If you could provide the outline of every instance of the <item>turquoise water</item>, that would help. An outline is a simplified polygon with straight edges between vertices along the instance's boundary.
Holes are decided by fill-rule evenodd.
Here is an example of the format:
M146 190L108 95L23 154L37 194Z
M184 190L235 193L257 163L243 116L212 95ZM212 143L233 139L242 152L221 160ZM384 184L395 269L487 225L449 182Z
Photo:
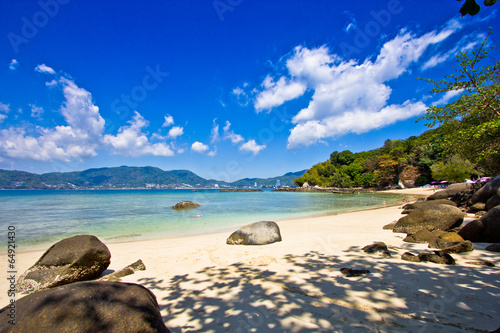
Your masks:
M263 220L278 220L323 215L381 206L400 202L400 196L366 193L358 194L306 193L274 192L270 191L258 192L220 192L216 190L207 190L203 192L192 192L188 190L86 190L63 191L26 190L0 190L0 226L6 236L8 226L14 226L16 230L16 239L20 251L25 250L43 248L66 237L81 234L93 234L105 242L124 241L207 233L235 228L248 223ZM170 207L183 200L194 201L202 206L193 210L181 211L173 211Z

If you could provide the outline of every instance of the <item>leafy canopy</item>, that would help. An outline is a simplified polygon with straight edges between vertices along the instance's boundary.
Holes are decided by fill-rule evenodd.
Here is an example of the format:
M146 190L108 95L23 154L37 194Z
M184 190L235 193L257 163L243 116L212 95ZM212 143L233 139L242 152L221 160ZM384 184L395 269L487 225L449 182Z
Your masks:
M491 33L474 49L470 51L459 52L456 56L455 74L446 75L444 79L436 81L429 79L425 80L433 85L432 93L444 93L460 95L458 99L443 106L430 106L422 117L416 121L425 120L430 128L440 123L445 131L449 149L453 152L483 168L487 172L499 174L500 172L500 61L492 59L489 55L498 49L498 45L489 46L488 39Z

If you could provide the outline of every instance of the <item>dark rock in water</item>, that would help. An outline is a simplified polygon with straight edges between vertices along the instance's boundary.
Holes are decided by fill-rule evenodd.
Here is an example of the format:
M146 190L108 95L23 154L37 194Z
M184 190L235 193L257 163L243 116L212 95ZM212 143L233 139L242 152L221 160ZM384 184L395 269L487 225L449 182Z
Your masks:
M464 216L464 213L458 208L448 205L437 204L439 205L430 205L417 208L412 211L407 215L398 220L392 232L409 233L414 233L421 229L440 230L448 230L456 227L462 224Z
M472 184L462 183L458 183L456 184L452 184L447 188L443 190L438 191L428 197L427 200L431 200L444 199L450 198L457 194L457 193L466 191L472 187Z
M264 245L273 243L278 242L282 240L279 227L274 221L263 221L259 222L256 222L242 227L238 230L231 234L227 239L226 244L233 245Z
M177 205L172 206L172 209L179 210L193 209L194 208L200 207L200 205L196 203L189 201L182 201L176 204Z
M410 234L402 240L409 243L428 243L437 238L441 235L446 233L445 231L437 230L430 231L426 229L422 229L412 234Z
M500 205L500 195L495 195L491 197L490 197L487 201L485 205L485 210L488 211L494 208L495 207Z
M446 253L442 253L441 251L435 251L435 253L429 253L425 252L418 254L418 258L422 261L427 262L427 261L439 264L444 264L455 265L455 260L450 255Z
M376 243L369 245L366 246L362 248L363 251L370 254L380 252L380 255L383 257L390 257L391 255L388 249L386 244L383 242L376 242Z
M393 222L392 222L384 226L383 225L383 230L393 230L394 226L396 225L397 221Z
M492 245L488 245L485 249L485 250L493 252L500 252L500 244L490 244Z
M408 214L415 209L425 206L432 205L440 204L454 206L452 207L457 207L456 203L450 200L446 199L436 199L438 200L424 201L419 201L412 203L407 204L403 206L403 210L402 214Z
M463 226L458 232L458 233L464 240L468 240L474 242L481 242L483 238L482 234L483 232L484 227L483 223L479 220L474 220Z
M488 182L472 196L471 201L472 204L479 202L487 203L488 199L495 195L500 195L500 176L497 176L497 177L493 179Z
M420 258L417 256L409 252L405 252L401 257L402 260L413 262L421 262Z
M340 270L342 274L346 276L347 277L355 277L370 273L370 272L371 271L362 269L363 270L358 270L350 268L341 268Z
M142 333L160 333L169 332L163 321L156 298L153 293L141 285L128 283L96 281L90 282L78 282L35 293L16 300L16 324L10 332L74 332L89 333L94 332L117 333L121 332ZM3 326L0 331L7 332L6 324L9 319L9 312L7 307L0 310L0 319Z
M446 253L458 253L469 252L474 250L473 244L469 241L456 242L452 242L440 239L437 240L431 243L429 243L429 248L436 248L442 250L439 252Z
M53 245L47 250L37 262L19 277L17 284L17 291L25 293L41 290L79 281L83 281L93 279L99 277L109 265L111 256L109 249L97 237L90 235L80 235L64 239Z
M484 226L483 233L483 241L493 243L500 243L500 206L497 206L488 211L485 215L483 215L480 219Z
M493 262L486 260L482 260L484 261L474 261L464 262L471 265L483 266L496 267L496 266Z
M143 262L139 258L139 260L131 264L120 270L104 276L99 279L99 281L121 281L121 277L127 276L135 273L136 271L141 270L145 270L146 268Z

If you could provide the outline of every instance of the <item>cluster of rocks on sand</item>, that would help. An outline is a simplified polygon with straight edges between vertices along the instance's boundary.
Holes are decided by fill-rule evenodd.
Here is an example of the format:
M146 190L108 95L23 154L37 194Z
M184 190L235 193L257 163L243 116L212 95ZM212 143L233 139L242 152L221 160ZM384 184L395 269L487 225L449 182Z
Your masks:
M456 253L469 252L474 250L473 242L484 242L493 243L486 250L498 252L500 240L500 176L483 185L463 183L450 185L447 189L436 192L426 199L404 205L402 214L406 215L394 223L386 225L383 229L391 229L396 233L406 233L405 242L416 243L428 243L429 248L436 249L432 254L426 252L415 254L407 252L403 254L401 258L408 261L417 262L427 261L442 264L455 264L455 259L449 254ZM477 218L464 225L464 219L471 214ZM471 262L471 264L492 265L492 263L487 261Z

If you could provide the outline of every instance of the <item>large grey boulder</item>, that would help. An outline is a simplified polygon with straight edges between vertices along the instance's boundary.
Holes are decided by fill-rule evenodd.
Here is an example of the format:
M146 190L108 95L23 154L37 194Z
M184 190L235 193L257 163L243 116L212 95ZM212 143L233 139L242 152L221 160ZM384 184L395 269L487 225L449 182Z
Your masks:
M472 204L479 202L487 203L488 199L495 195L500 195L500 176L498 176L488 182L472 196L471 201Z
M231 234L226 240L226 244L233 245L263 245L278 242L282 240L279 227L274 221L262 221L260 222L256 222L242 227L238 230Z
M449 205L436 205L431 205L423 206L413 210L407 215L398 220L392 232L407 233L411 234L423 229L432 230L448 230L459 226L463 223L464 214L460 209Z
M80 235L61 240L50 247L35 264L26 271L19 277L17 285L17 292L27 293L50 288L79 281L83 281L93 279L99 277L109 265L111 256L109 249L97 237L90 235Z
M26 332L91 333L95 332L114 333L128 332L133 333L160 333L169 332L163 321L156 298L152 292L138 284L114 282L92 281L90 282L79 282L37 292L19 299L15 302L16 318L15 325L8 324L10 308L6 307L0 310L0 332Z
M483 223L479 220L475 220L468 223L461 228L458 232L458 233L464 240L468 240L472 242L482 242L483 240L483 231L484 227Z
M462 183L458 183L456 184L452 184L447 188L443 190L438 191L428 197L427 200L447 199L452 197L460 192L463 192L468 190L472 188L472 184Z
M402 214L407 214L411 212L411 211L420 207L431 205L440 204L449 205L454 207L458 207L456 203L450 200L446 199L435 199L437 200L423 201L415 201L417 202L407 204L403 206L403 210Z

